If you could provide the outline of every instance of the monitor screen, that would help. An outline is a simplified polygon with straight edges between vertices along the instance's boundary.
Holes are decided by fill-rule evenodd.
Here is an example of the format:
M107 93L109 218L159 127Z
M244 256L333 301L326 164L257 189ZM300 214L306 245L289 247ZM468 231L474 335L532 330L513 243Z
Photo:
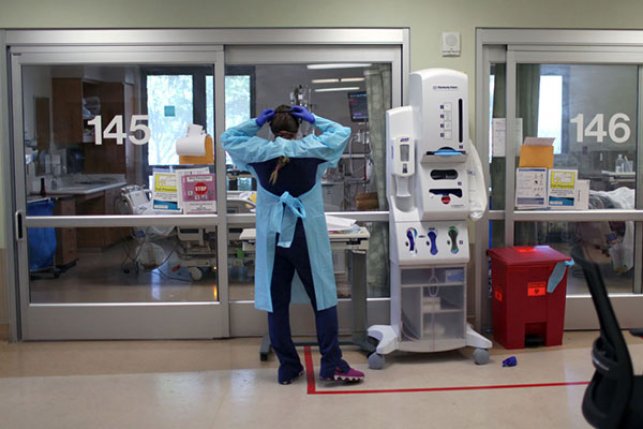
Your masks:
M348 98L351 120L354 122L367 122L368 120L367 91L359 91L355 92L348 92Z

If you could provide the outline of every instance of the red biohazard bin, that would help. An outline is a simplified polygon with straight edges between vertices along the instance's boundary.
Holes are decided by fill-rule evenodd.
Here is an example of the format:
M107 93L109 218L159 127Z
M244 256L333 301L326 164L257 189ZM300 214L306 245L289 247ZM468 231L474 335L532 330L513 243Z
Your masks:
M494 339L504 347L508 349L522 348L531 343L553 346L562 344L566 293L567 268L559 283L552 293L547 293L548 280L559 262L569 261L571 258L547 246L527 246L523 247L495 248L487 250L491 260L493 331Z

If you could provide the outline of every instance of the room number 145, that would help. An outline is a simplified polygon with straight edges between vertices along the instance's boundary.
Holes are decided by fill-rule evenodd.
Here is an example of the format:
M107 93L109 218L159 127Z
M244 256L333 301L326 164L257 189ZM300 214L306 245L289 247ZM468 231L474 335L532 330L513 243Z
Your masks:
M149 142L151 133L149 127L138 121L148 121L148 115L132 115L130 125L130 135L128 136L124 131L123 115L117 115L111 120L104 130L102 130L102 118L100 115L89 121L87 125L94 126L94 137L96 145L102 145L103 139L115 139L118 145L124 144L125 139L129 139L133 144L142 145ZM135 133L139 130L143 136L139 138Z
M603 114L596 114L592 120L585 127L583 114L580 113L569 121L576 125L576 142L581 143L585 137L595 137L598 143L602 143L607 135L615 143L624 143L628 141L631 135L631 130L627 122L631 121L628 115L624 113L617 113L611 116L608 123L607 132L605 130L605 119Z

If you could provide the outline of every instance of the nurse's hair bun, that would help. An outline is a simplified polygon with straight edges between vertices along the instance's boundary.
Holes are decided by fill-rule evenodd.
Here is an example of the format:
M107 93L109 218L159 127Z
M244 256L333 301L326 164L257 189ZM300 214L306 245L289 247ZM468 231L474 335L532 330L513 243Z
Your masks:
M288 105L279 105L274 110L274 115L270 123L270 129L274 135L281 135L285 133L294 135L298 132L299 126L299 120L290 113L292 107Z

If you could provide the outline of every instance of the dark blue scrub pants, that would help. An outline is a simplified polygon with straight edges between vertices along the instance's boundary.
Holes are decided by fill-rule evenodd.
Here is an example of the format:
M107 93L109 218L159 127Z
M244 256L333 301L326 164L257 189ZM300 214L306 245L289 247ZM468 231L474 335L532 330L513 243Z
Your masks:
M296 228L291 248L276 247L274 264L271 283L271 294L273 311L268 313L269 334L272 347L278 357L280 364L278 378L280 383L288 381L296 377L303 369L299 357L292 339L289 317L289 307L291 298L292 281L296 270L301 280L314 310L319 349L322 356L320 372L320 378L331 378L338 367L342 371L348 370L348 365L342 358L338 337L338 319L336 306L322 310L317 310L316 300L311 268L304 230L301 219L299 219Z

